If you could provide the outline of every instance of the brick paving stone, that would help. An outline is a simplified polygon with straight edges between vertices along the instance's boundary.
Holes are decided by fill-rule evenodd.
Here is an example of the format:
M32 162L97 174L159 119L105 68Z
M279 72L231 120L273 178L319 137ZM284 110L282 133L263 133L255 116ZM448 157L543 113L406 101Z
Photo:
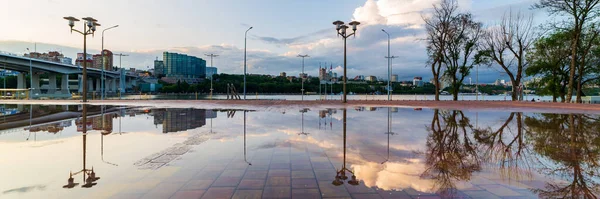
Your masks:
M317 179L292 179L292 188L295 189L307 189L318 188L318 184L316 180Z
M348 191L348 192L352 194L361 193L377 193L376 190L373 189L368 187L363 184L356 185L352 185L345 183L344 185Z
M312 162L312 167L315 169L333 169L333 167L330 162Z
M241 177L219 177L219 178L215 180L211 186L214 187L233 187L237 186L240 182L241 181Z
M143 193L119 193L115 195L114 195L108 198L113 199L135 199L140 198L145 194Z
M265 180L261 179L242 179L237 188L238 189L263 189L265 184Z
M209 188L210 186L214 181L215 180L192 180L188 182L179 190L205 190Z
M436 195L438 194L425 192L418 191L412 188L408 188L403 190L403 191L409 195L413 197L418 196L429 196Z
M333 169L329 169L325 170L314 170L315 175L317 180L320 181L330 181L334 180L336 175L336 171Z
M352 198L357 199L382 199L382 197L378 194L352 194Z
M319 189L321 193L321 196L325 198L326 197L350 197L350 195L344 186L336 186L330 183L333 181L318 181L318 183Z
M151 190L144 195L143 198L169 198L183 186L184 186L184 183L161 183Z
M496 196L493 194L487 191L464 191L465 194L469 196L473 199L501 199L500 197Z
M233 199L260 199L262 196L262 190L237 190L234 194L232 198Z
M268 177L274 177L272 176L281 177L290 177L291 175L291 171L288 169L270 169L268 173Z
M313 168L311 164L310 163L306 163L296 164L293 163L291 164L292 170L312 170Z
M285 177L273 176L267 178L266 186L291 186L291 181L290 177Z
M478 186L493 194L497 196L503 197L506 196L522 196L521 194L515 191L501 185L482 185Z
M318 199L322 198L320 193L318 189L292 189L292 199Z
M171 198L172 199L197 199L201 198L205 191L206 190L193 190L191 191L179 191L174 194Z
M477 176L473 176L471 179L470 183L476 185L484 185L493 184L497 184L497 183L483 177Z
M213 179L211 180L213 180L218 178L221 174L221 172L219 171L202 171L197 174L191 179L207 180Z
M242 178L245 173L245 170L226 170L219 176L222 177L238 177Z
M383 190L379 189L381 190L377 190L377 191L382 198L387 199L409 199L411 198L408 194L403 191L398 191L388 190L390 191Z
M253 170L249 170L251 171L246 171L245 175L244 175L243 179L266 179L268 172L269 171Z
M291 175L292 177L292 179L301 178L315 178L314 172L311 170L299 170L297 171L292 171Z
M202 197L204 199L228 199L232 197L235 189L232 187L211 187L206 191Z
M290 163L271 163L270 165L270 169L290 169Z
M239 162L235 163L230 163L226 168L226 170L244 170L249 166L248 163L244 162Z
M276 199L291 198L291 190L289 186L287 187L265 187L265 190L264 188L262 198L269 199Z
M248 167L247 170L267 170L269 169L269 165L268 164L266 165L256 165L252 164L254 165Z

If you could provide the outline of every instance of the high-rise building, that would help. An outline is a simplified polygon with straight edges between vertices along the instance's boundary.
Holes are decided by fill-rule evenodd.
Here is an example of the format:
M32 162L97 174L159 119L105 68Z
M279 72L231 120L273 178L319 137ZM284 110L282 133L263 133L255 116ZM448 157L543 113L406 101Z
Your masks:
M206 77L213 77L211 76L215 75L219 73L216 71L218 71L216 67L206 67Z
M198 128L204 126L206 123L206 117L207 111L198 109L158 109L152 110L154 117L154 125L162 124L162 133L167 133L185 131Z
M51 51L47 53L32 52L24 55L26 57L48 61L60 63L64 63L63 60L64 59L66 58L71 59L67 57L66 57L61 53L57 51Z
M330 78L329 73L328 73L326 68L320 68L319 71L319 80L324 81L329 81Z
M163 55L163 60L165 69L165 73L166 77L170 79L175 81L180 80L185 81L189 83L195 83L202 79L206 78L206 61L200 58L183 54L164 52Z
M110 51L105 49L104 51L103 49L104 55L104 62L105 70L113 71L113 53ZM103 62L102 61L102 54L95 54L97 55L93 55L93 68L96 68L101 69L102 67Z
M364 79L367 81L373 81L371 82L376 81L377 81L377 80L376 76L368 76Z
M93 56L91 54L87 54L86 57L86 67L88 67L92 68L93 66ZM83 66L83 59L84 54L82 53L77 53L77 60L76 58L75 64L79 66Z
M164 61L156 60L154 62L154 76L157 77L165 76L165 72Z
M420 87L424 86L423 85L422 77L417 77L419 76L413 78L413 86Z

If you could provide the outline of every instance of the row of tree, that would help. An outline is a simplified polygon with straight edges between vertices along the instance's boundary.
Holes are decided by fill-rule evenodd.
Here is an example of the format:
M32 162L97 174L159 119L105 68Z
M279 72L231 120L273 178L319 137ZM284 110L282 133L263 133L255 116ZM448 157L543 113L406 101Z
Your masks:
M533 6L533 9L543 9L548 11L550 16L559 16L563 21L551 21L541 28L545 34L535 33L532 18L518 12L509 12L504 15L499 23L484 29L483 24L476 21L470 13L459 11L457 0L442 0L440 4L433 5L433 13L429 16L424 18L427 34L427 40L428 65L431 69L436 89L436 100L439 100L441 81L446 80L450 82L450 91L456 101L465 77L469 75L474 66L481 65L497 68L508 76L512 84L512 101L521 100L521 94L523 90L523 76L527 75L536 79L534 86L540 88L542 94L552 95L555 102L559 98L564 102L572 102L572 96L576 95L575 102L581 102L581 97L585 95L585 88L589 85L598 85L600 77L600 41L599 34L600 0L541 0Z

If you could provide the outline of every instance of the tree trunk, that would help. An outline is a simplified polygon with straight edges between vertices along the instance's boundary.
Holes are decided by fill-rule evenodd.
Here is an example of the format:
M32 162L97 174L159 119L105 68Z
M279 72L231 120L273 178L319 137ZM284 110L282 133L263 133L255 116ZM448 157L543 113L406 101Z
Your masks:
M574 36L571 40L571 55L570 70L567 94L565 103L571 103L573 93L575 72L576 72L577 68L577 53L579 41L580 34L579 23L579 22L576 18L575 23L575 28L574 33L573 31Z
M581 100L582 94L582 88L583 74L584 66L582 63L579 67L578 72L579 77L577 79L577 90L576 99L576 103L582 103L582 98Z
M452 87L453 101L458 101L458 96L460 89L460 87L456 85L458 85L458 84L456 79L455 78L452 82L453 86Z

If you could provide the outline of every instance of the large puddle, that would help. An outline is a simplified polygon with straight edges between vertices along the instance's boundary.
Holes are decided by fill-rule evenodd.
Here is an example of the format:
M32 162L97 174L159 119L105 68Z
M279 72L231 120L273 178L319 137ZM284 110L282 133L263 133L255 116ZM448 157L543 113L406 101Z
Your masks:
M562 114L518 112L495 112L491 110L446 110L411 108L382 108L360 107L349 109L289 109L284 112L216 109L212 110L196 109L67 105L3 105L0 124L0 198L240 198L319 198L323 197L386 198L595 198L599 193L600 116L587 114Z

